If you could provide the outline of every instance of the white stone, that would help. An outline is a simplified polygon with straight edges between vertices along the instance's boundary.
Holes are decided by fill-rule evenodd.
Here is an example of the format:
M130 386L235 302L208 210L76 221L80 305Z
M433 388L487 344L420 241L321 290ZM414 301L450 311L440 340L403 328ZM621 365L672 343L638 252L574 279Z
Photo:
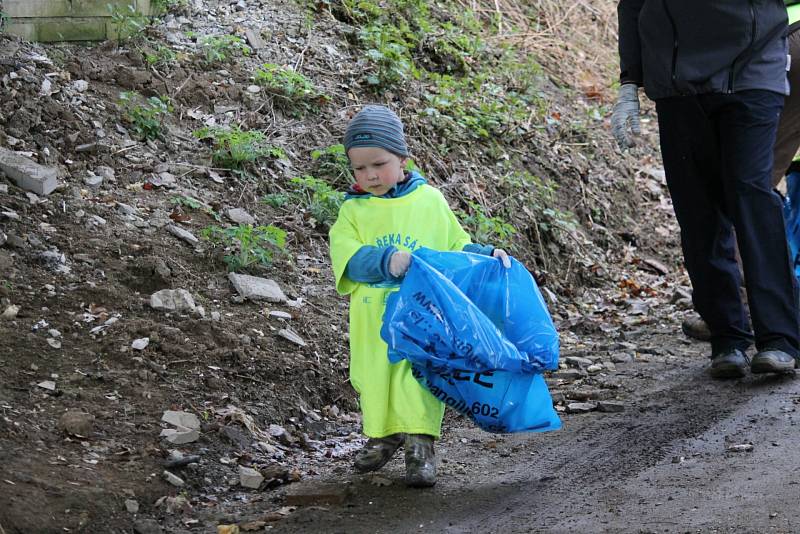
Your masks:
M283 303L287 302L287 297L275 281L268 279L253 276L234 273L229 273L229 279L236 290L242 298L253 300L265 300L276 303Z
M593 362L586 358L574 356L568 356L564 358L566 364L572 367L582 368L590 366Z
M49 336L53 338L60 338L62 334L56 329L49 329L48 332Z
M201 424L199 418L194 414L183 411L178 411L168 410L163 413L161 420L178 427L183 427L189 429L199 429Z
M150 304L152 308L165 311L194 311L196 306L191 293L184 289L177 289L173 290L165 289L157 292L151 295Z
M159 436L166 438L165 439L169 442L175 445L180 445L194 442L198 440L200 436L200 434L198 430L182 428L177 429L163 429Z
M261 88L257 85L250 85L249 87L248 85L247 91L252 94L256 94L260 92L261 90Z
M51 391L55 391L56 389L56 384L54 381L48 380L47 381L43 381L37 384L38 387Z
M74 89L78 92L84 92L89 88L89 84L87 81L83 80L75 80L72 85Z
M241 486L254 489L258 489L264 480L263 474L262 476L256 469L240 466L239 469L240 482Z
M588 367L587 367L586 371L590 374L595 374L599 373L604 370L604 366L599 364L593 364Z
M212 320L218 322L221 320L221 314L217 311L212 311L210 315Z
M182 487L185 483L181 478L175 475L170 472L165 470L163 473L163 476L167 482L177 487Z
M567 413L585 413L593 411L597 408L596 404L592 403L586 403L579 402L575 403L571 403L567 405Z
M95 174L101 177L106 180L113 180L115 177L115 171L111 167L105 166L98 166L95 170Z
M99 188L103 182L103 177L92 174L84 178L85 185L93 189Z
M281 319L290 320L292 319L292 315L288 313L283 311L274 310L269 312L269 316L272 317Z
M47 342L52 348L59 349L61 348L62 344L60 340L53 338L47 338Z
M227 215L230 220L238 224L246 224L253 225L256 223L256 219L246 211L240 208L232 208L227 211Z
M136 500L130 499L126 499L125 502L126 510L130 513L138 513L139 509L139 504Z
M132 342L131 347L136 350L143 351L149 344L150 339L147 337L143 338L136 339Z
M279 335L285 339L302 347L306 347L306 342L296 333L290 329L280 329L278 332Z
M16 305L8 305L4 311L1 317L6 320L12 320L16 318L20 310L20 307Z
M199 244L199 239L190 232L174 224L167 225L167 230L174 235L183 240L193 245Z

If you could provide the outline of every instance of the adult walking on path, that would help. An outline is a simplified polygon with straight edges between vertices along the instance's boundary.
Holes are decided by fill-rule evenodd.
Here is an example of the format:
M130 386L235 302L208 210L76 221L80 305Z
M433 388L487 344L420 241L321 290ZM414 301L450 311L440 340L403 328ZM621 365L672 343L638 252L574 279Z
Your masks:
M710 374L716 378L743 377L748 367L755 373L779 373L794 370L800 350L796 281L791 270L780 199L772 188L775 137L785 96L788 92L787 13L783 1L710 0L699 2L687 0L621 0L618 5L621 87L612 118L613 133L623 149L633 145L632 135L639 132L639 86L656 103L662 152L667 181L680 229L684 260L692 282L694 306L710 327L712 348ZM755 337L750 329L739 290L741 280L735 254L734 238L740 251ZM757 351L751 362L746 354L754 338Z
M788 171L800 148L800 0L787 1L788 23L788 39L789 53L791 57L789 74L790 94L786 97L784 106L778 126L774 152L774 160L772 180L773 187L777 187ZM696 314L692 314L682 322L682 330L688 336L705 341L710 340L711 334L706 322Z

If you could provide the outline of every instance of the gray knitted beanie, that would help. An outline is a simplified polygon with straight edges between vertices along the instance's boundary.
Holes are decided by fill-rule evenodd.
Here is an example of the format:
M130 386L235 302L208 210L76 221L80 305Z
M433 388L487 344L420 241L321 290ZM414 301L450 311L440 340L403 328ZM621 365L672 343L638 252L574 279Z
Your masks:
M402 157L408 156L408 151L405 139L402 123L397 115L387 107L378 105L367 105L351 120L347 127L344 138L344 145L346 152L355 147L376 147L384 149Z

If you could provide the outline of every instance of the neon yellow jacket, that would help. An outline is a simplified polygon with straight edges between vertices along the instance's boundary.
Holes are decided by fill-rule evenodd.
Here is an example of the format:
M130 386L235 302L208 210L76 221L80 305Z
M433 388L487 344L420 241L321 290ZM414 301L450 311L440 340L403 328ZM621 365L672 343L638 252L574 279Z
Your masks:
M338 293L350 295L350 382L359 394L363 420L363 432L370 437L382 437L401 432L439 436L445 406L413 379L408 361L390 365L387 355L387 347L380 336L386 297L397 288L384 284L364 284L355 282L345 277L345 269L350 258L364 245L390 246L410 252L422 247L445 251L462 250L470 241L440 191L426 184L404 196L396 198L367 197L349 199L342 205L336 222L330 230L330 251Z

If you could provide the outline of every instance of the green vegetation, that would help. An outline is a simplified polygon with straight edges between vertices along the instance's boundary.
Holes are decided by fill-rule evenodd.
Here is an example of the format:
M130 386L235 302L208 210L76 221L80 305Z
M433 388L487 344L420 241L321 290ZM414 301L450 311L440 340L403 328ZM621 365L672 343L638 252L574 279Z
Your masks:
M151 47L144 47L140 50L147 65L152 67L163 68L171 67L177 65L178 61L178 55L170 48L159 43L158 43Z
M497 216L489 216L483 207L476 203L470 202L471 215L462 211L457 212L464 226L477 243L486 244L490 244L510 250L512 246L511 240L513 236L517 231L514 226L509 223L502 218Z
M172 111L172 107L167 97L151 97L139 103L142 98L137 92L129 91L120 94L120 103L123 113L123 119L131 125L134 131L143 140L154 140L163 137L164 120Z
M324 178L330 183L342 187L346 187L354 182L350 162L345 151L344 145L340 144L335 144L320 150L315 150L311 152L311 156L314 167L314 175Z
M262 131L256 130L243 131L238 127L229 128L205 127L194 132L194 136L202 140L211 140L213 147L212 159L215 165L236 171L245 171L248 165L267 157L279 159L286 159L286 153L281 149L267 144L265 135Z
M117 37L118 46L127 41L140 35L150 23L149 18L138 11L133 3L122 6L110 4L107 5L111 16L111 22Z
M177 206L194 210L201 210L217 221L221 221L221 216L211 208L194 198L183 195L177 195L179 196L174 196L170 199L170 203Z
M289 204L295 205L311 216L313 226L320 225L324 227L330 227L336 220L340 206L344 200L345 194L332 188L326 181L310 176L292 178L290 182L294 187L288 192L270 194L263 197L263 202L274 207L284 207Z
M223 35L221 36L207 36L202 38L199 43L206 63L211 64L221 63L235 55L240 54L244 56L249 56L251 52L250 47L246 45L243 39L237 36L231 35Z
M256 70L253 77L255 83L264 87L269 92L279 97L285 108L303 111L312 111L328 101L329 97L320 92L308 78L288 67L282 67L276 64L266 63Z
M285 251L286 232L280 228L272 225L264 226L240 225L232 228L222 228L218 226L210 226L202 230L201 236L216 246L222 246L228 253L223 258L230 271L238 271L256 265L267 267L271 265L275 254Z

